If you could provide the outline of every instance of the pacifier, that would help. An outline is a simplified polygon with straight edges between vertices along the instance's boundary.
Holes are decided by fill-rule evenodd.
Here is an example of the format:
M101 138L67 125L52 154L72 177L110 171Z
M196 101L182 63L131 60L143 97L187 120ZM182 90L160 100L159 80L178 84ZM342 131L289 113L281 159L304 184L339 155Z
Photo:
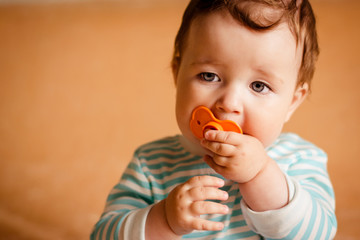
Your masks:
M236 132L242 134L242 130L239 125L234 122L230 120L222 120L216 119L211 110L204 106L200 106L196 108L195 108L192 114L192 116L190 122L190 128L194 135L199 139L205 138L204 137L204 135L206 131L210 130L231 131Z

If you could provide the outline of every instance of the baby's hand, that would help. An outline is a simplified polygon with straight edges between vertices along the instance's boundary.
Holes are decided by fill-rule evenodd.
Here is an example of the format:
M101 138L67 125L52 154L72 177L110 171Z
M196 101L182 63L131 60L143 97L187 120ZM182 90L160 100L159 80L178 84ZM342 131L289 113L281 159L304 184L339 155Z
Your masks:
M172 190L165 201L165 211L168 224L175 234L182 235L190 233L194 230L201 230L218 231L223 229L224 225L220 222L214 222L200 218L200 215L207 214L226 214L228 211L228 206L206 200L227 200L228 196L227 192L217 189L224 185L224 181L220 178L209 176L196 176Z
M204 159L211 168L224 177L239 183L245 183L251 180L263 169L270 158L266 153L264 148L261 142L255 138L247 135L243 135L238 133L212 130L206 131L205 137L201 142L202 146L209 150L212 156L206 155Z

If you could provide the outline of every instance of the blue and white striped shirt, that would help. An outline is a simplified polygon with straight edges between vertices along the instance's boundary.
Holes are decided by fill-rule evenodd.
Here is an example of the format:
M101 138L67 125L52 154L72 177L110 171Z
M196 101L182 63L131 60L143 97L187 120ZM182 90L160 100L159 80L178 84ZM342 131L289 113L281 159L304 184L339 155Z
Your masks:
M276 161L286 175L290 191L291 199L288 205L281 209L262 212L254 212L247 207L242 197L237 183L225 179L226 185L220 189L227 191L229 195L228 200L221 202L229 207L229 213L225 215L214 214L201 216L210 220L224 222L225 228L221 231L195 231L182 237L186 239L222 239L226 240L239 239L331 239L335 236L337 224L335 214L335 203L333 189L326 169L327 155L320 149L292 133L283 134L270 146L266 149L269 156ZM183 148L180 142L180 136L178 135L149 143L138 148L119 182L112 190L108 197L106 207L100 219L93 229L91 239L120 239L131 240L144 239L146 217L152 205L166 198L173 188L194 176L205 175L210 175L224 178L215 172L203 161L201 156L194 155Z

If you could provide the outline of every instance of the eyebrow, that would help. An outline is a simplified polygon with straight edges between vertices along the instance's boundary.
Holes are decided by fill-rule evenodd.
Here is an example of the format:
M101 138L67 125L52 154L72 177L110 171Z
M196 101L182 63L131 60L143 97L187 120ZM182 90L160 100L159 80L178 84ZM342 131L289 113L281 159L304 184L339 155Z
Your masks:
M219 62L215 62L211 60L205 59L204 60L200 59L201 60L194 61L190 63L191 66L196 65L223 65L223 64Z

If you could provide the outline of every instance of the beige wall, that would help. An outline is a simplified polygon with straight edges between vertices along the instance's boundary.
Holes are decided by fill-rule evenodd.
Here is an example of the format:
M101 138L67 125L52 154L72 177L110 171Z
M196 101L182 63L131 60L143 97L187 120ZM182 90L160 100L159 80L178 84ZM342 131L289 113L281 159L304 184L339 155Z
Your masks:
M94 3L0 6L0 239L87 239L91 228L100 215L108 192L119 177L137 146L150 140L178 132L174 116L174 88L169 67L173 40L185 5L183 0L176 4L169 2L137 7L113 3ZM336 191L339 226L338 239L356 239L360 237L359 223L360 219L359 157L360 153L360 85L359 56L360 30L359 26L360 4L356 1L314 1L314 7L318 17L320 45L322 51L314 81L313 94L295 115L285 130L297 132L325 149L329 155L329 169Z

